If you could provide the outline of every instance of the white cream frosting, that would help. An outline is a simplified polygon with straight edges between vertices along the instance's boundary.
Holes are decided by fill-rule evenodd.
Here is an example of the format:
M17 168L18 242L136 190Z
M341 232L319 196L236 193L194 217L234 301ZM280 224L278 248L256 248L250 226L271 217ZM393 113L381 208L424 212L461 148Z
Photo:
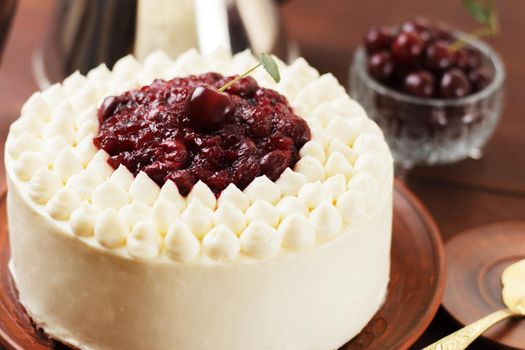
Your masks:
M293 213L301 214L304 216L309 216L309 210L306 204L295 196L285 196L280 200L276 206L281 218L285 219L284 218Z
M246 217L249 222L259 222L264 223L272 227L276 227L278 225L280 216L278 211L275 206L263 200L256 200L248 209L246 212Z
M181 215L181 218L183 221L198 238L202 238L212 227L213 223L213 210L212 210L204 205L198 200L195 200L190 203Z
M271 257L277 254L280 248L281 242L281 237L276 229L262 222L254 221L245 229L240 238L242 250L246 255L256 258L263 258Z
M40 141L41 140L26 132L21 135L13 138L6 146L7 152L15 159L25 152L30 151L38 151L40 147Z
M158 232L155 226L150 221L141 221L134 226L127 240L127 251L132 257L140 259L150 259L156 257L159 253L162 243L162 237Z
M45 204L58 190L62 188L62 182L58 176L45 167L43 167L36 171L31 180L29 184L28 193L31 198L36 202L40 204Z
M108 161L109 155L103 150L98 150L96 154L94 155L92 160L89 163L86 169L91 170L101 178L104 179L108 179L112 175L114 171L112 167L108 164L107 159Z
M248 221L242 210L229 201L225 201L220 203L219 207L214 213L213 221L215 226L222 226L227 228L238 235L241 233L246 226Z
M132 173L123 165L119 165L119 166L113 173L110 178L113 182L117 184L125 190L128 191L134 181L134 177ZM161 192L157 189L153 190L156 192ZM139 191L138 188L137 191Z
M207 256L215 260L231 260L238 256L240 249L240 242L237 236L229 229L223 226L216 226L207 233L202 242L203 249Z
M303 185L307 184L307 180L306 176L287 167L278 179L277 178L276 184L279 188L282 196L296 196Z
M147 174L143 172L139 172L139 173L130 186L129 193L134 200L140 201L149 205L153 204L157 198L160 192L160 188Z
M221 193L218 199L219 209L222 204L226 203L230 203L242 211L244 211L250 206L250 201L248 197L234 184L229 184Z
M246 188L244 192L249 199L251 203L253 203L258 200L266 201L271 204L275 204L281 196L280 188L273 182L264 175L255 178Z
M51 217L57 220L68 220L72 212L80 205L82 201L80 197L74 192L66 187L63 187L57 191L55 195L47 202L46 207L47 211Z
M63 137L57 135L57 136L46 138L42 140L41 151L42 154L45 158L49 166L52 166L56 158L60 151L69 146Z
M154 204L150 212L150 215L156 228L160 234L165 235L173 222L180 216L179 209L176 204L166 199L162 198L158 198Z
M97 221L94 228L94 236L97 242L104 247L109 248L115 248L124 244L129 233L129 228L125 221L119 216L115 210L111 208L108 208L102 212Z
M297 213L293 213L286 217L279 226L278 230L282 237L283 241L283 245L289 248L300 250L308 247L314 244L316 236L315 230L314 229L306 217Z
M115 210L118 210L125 205L131 202L131 197L129 193L124 190L119 186L110 180L107 180L104 182L94 190L92 198L92 203L96 206L101 209L111 208Z
M151 208L150 206L140 201L133 201L132 203L125 205L119 209L118 213L121 218L127 223L130 228L134 227L138 222L147 220L150 216Z
M323 164L324 164L326 160L326 156L325 152L323 148L319 143L314 140L311 140L304 144L302 148L300 149L299 154L301 157L310 156L317 159L318 160Z
M175 184L169 179L162 187L159 194L158 198L163 199L174 204L177 208L180 213L186 208L187 204L186 200L179 192Z
M46 166L45 160L40 153L34 152L25 152L19 158L14 165L14 171L18 178L24 181L29 181L37 170Z
M327 149L327 154L330 155L337 153L342 154L350 164L354 164L355 161L357 157L357 155L353 148L352 148L345 144L340 140L338 139L334 139L330 141L330 142Z
M346 186L347 188L346 180L345 176L342 174L336 174L323 182L323 185L326 191L330 194L333 199L337 199L343 194L346 192Z
M81 160L74 154L73 149L69 147L64 149L60 152L55 160L53 168L62 181L66 182L70 177L76 174L82 172L83 168Z
M329 139L338 139L345 144L351 145L355 139L356 135L356 130L351 127L351 119L347 119L340 117L336 116L330 121L326 127L325 132Z
M317 207L324 202L332 202L332 196L330 192L325 188L321 182L317 181L316 182L308 183L303 186L300 190L298 195L298 199L306 205L309 209L313 209Z
M301 174L305 176L309 182L322 181L324 180L326 175L326 171L322 163L317 159L311 156L304 156L295 164L294 170Z
M98 174L93 170L85 170L80 173L72 176L66 183L66 187L70 188L76 192L82 199L87 200L91 200L96 188L102 184L104 180L98 176Z
M321 75L301 58L287 66L279 62L283 80L276 85L261 68L253 75L262 86L275 89L287 97L296 114L305 118L312 131L312 138L299 152L299 160L292 169L287 168L275 182L261 175L242 191L232 183L216 198L204 182L197 183L187 197L182 197L172 180L160 187L142 172L135 176L123 166L113 169L107 162L109 155L94 146L92 139L98 130L97 110L105 96L150 83L154 77L206 72L212 68L222 73L235 74L257 61L248 51L232 56L222 53L204 58L193 50L173 61L161 52L151 56L142 64L129 55L118 62L112 72L103 64L89 72L86 79L77 72L64 82L32 96L22 109L21 117L12 125L6 146L6 166L11 195L9 210L13 250L12 269L22 302L36 321L44 323L46 332L82 349L160 349L174 347L192 350L231 349L233 338L244 349L330 349L338 347L361 329L380 305L388 278L389 223L391 212L392 160L381 132L356 102L349 98L333 76ZM51 321L38 306L52 296L44 282L42 292L30 287L29 269L43 271L58 261L67 262L53 271L70 271L59 279L79 295L89 288L84 279L71 280L75 276L92 275L110 290L122 288L120 296L89 295L89 299L100 312L95 316L77 304L74 315L90 315L80 324L58 299L52 308L66 323ZM252 306L238 304L238 300L248 300L255 293L274 321L270 334L262 321L242 313ZM211 327L205 331L214 345L198 343L196 334L202 322L182 315L211 313L216 319L207 325L222 323L222 329L236 331L222 333ZM171 332L161 334L151 327L163 319L178 323L186 336ZM53 254L46 264L35 266L23 265L30 248L30 255ZM334 301L333 305L316 305L310 301L320 295ZM226 309L240 317L238 322L221 314ZM127 337L115 336L106 329L125 330ZM126 315L106 305L117 305L131 314ZM251 337L247 327L258 330L260 337ZM130 322L140 323L142 328L129 330ZM75 329L82 337L73 336L63 329ZM44 238L54 242L46 251ZM333 327L326 326L326 319L336 320ZM28 227L28 216L39 223ZM350 307L357 312L338 313ZM357 284L362 285L363 293L354 289ZM157 295L150 287L158 283ZM264 285L273 286L272 291L259 287ZM312 286L309 282L312 278L320 282ZM144 298L133 299L139 291ZM73 255L83 256L77 263ZM361 266L370 266L365 274Z
M340 174L344 175L347 180L351 178L354 172L353 167L343 154L339 152L334 152L330 154L326 163L326 173L328 177L334 176Z
M187 198L188 204L195 200L197 200L202 204L207 207L213 210L216 206L216 200L215 196L209 187L202 181L198 181L193 187Z
M78 208L74 210L69 219L70 224L72 231L76 236L85 237L91 237L94 233L95 224L100 214L100 210L96 207L92 205L87 202L83 202Z
M310 215L310 222L318 236L331 236L339 233L341 229L342 225L342 219L340 213L331 203L323 202L313 210Z
M167 254L171 259L181 261L189 260L196 256L200 249L199 241L192 232L190 228L183 222L177 219L170 227L166 236L165 243L165 250Z
M332 75L326 74L321 76L300 58L288 67L280 61L283 80L281 85L267 79L263 70L254 75L261 85L276 89L286 94L297 113L303 112L312 130L312 139L299 150L299 159L293 169L287 168L274 183L265 176L258 177L242 191L232 183L222 192L218 199L203 181L196 183L187 197L181 196L175 184L169 180L161 188L142 171L136 177L122 165L115 170L107 164L108 154L94 146L92 138L98 129L97 109L106 94L122 92L126 87L148 82L161 72L167 72L166 67L159 67L161 63L173 65L172 72L183 74L199 72L200 66L203 70L211 56L203 58L195 51L190 51L172 62L164 53L158 52L147 58L143 65L130 55L117 62L112 73L103 64L91 71L86 78L77 72L61 84L54 85L42 93L35 93L22 108L22 117L13 125L6 152L14 159L14 172L20 180L29 182L28 193L35 202L46 205L49 215L60 220L67 219L81 202L86 200L101 212L108 208L113 209L130 230L140 221L149 221L162 238L166 235L170 226L179 218L199 240L215 227L222 226L240 237L252 222L260 222L274 228L293 212L309 218L313 225L323 226L324 220L335 220L335 224L314 230L321 236L336 236L344 227L337 222L352 223L363 212L372 208L382 186L391 171L391 158L385 142L378 127L368 119L360 106L348 97ZM214 68L229 67L228 75L238 70L231 68L231 61L246 66L256 61L247 51L233 57L224 52L213 56L217 62ZM24 131L18 124L22 125L26 120L37 121L34 127Z
M286 94L297 113L303 112L314 137L301 148L298 161L293 169L287 168L274 183L265 176L258 177L242 191L231 183L217 199L205 182L196 183L187 198L181 196L173 182L168 181L161 188L141 171L136 177L122 165L115 170L107 164L108 154L94 146L92 139L98 128L97 107L108 93L120 93L125 87L138 85L132 80L139 76L141 83L146 84L160 71L166 72L165 63L173 64L172 73L189 74L200 65L204 70L208 58L201 58L196 51L191 51L172 62L164 53L156 53L145 61L144 66L130 55L117 62L112 73L103 65L94 69L86 78L76 72L61 85L57 84L42 93L35 93L22 109L22 116L13 126L6 152L14 159L14 172L21 181L29 181L28 193L37 203L45 204L50 215L58 220L67 219L84 199L101 212L108 208L113 209L132 231L137 223L149 219L161 237L167 235L170 226L179 218L199 240L215 227L221 226L240 236L255 221L276 228L282 220L293 213L309 218L319 236L336 236L343 227L338 222L350 223L366 215L366 209L372 208L391 169L391 158L379 128L368 119L360 106L344 94L344 90L330 73L321 76L301 58L289 66L279 61L284 79L281 85L266 78L262 70L254 75L261 85L274 88ZM219 67L231 67L231 61L246 66L255 61L247 51L232 58L223 52L216 57ZM75 218L79 223L84 220L80 210ZM335 221L323 229L324 221ZM22 125L33 125L27 129L23 130ZM237 70L228 68L230 75ZM46 159L50 169L46 169Z

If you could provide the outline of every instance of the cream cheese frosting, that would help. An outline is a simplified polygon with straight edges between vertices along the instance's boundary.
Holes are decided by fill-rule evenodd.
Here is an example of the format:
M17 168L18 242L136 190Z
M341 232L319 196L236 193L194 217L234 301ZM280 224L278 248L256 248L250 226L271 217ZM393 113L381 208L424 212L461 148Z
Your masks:
M142 64L129 55L118 61L111 72L103 64L83 76L78 73L44 91L33 94L23 107L20 118L10 127L5 156L11 198L9 207L11 238L14 247L11 269L21 293L21 300L37 322L42 318L50 335L63 339L63 330L55 329L40 310L34 310L27 292L23 290L22 251L13 235L21 235L18 221L21 215L36 217L59 232L57 237L85 252L122 260L122 264L145 264L145 268L178 269L215 266L220 271L239 265L244 272L259 264L275 264L335 249L334 245L363 242L368 220L378 220L374 241L379 247L370 246L370 255L351 249L357 256L347 263L377 264L376 278L366 277L375 291L372 312L379 306L388 278L388 250L390 239L392 176L392 158L380 130L356 102L349 98L344 89L331 74L321 75L301 57L288 66L278 60L283 80L276 85L262 69L253 73L260 85L274 89L285 95L297 114L305 118L312 131L312 138L299 152L300 159L293 168L286 169L275 183L264 176L257 177L243 191L231 183L217 199L205 182L198 182L186 198L181 195L173 182L168 181L161 188L142 171L136 177L123 166L113 169L107 162L108 154L94 146L92 139L98 128L96 111L104 97L149 83L154 79L216 70L224 74L235 74L250 67L257 60L247 51L231 57L220 50L205 58L192 49L174 61L161 52L152 53ZM93 337L82 339L68 333L65 341L81 348L123 348L130 343L114 341L97 345ZM294 347L294 341L282 349L329 349L323 345L337 346L354 334L342 325L340 329L332 331L333 341L309 347ZM227 349L210 345L196 346L189 340L185 349ZM263 349L278 349L275 344L285 345L282 339ZM362 327L369 309L357 323ZM24 206L26 214L17 213L19 206ZM237 344L252 344L246 339Z

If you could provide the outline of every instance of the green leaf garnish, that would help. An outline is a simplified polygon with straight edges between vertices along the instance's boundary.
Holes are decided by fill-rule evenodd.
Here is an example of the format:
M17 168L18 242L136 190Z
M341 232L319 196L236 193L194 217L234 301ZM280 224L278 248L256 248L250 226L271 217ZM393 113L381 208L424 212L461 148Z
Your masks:
M496 6L495 5L493 0L463 0L464 7L473 19L483 26L467 34L467 38L478 38L486 36L493 36L498 34L500 29ZM457 39L449 48L454 51L459 49L465 45L466 41L462 39Z
M470 15L479 23L483 25L488 25L489 19L489 9L487 4L483 4L477 0L463 0L464 6Z
M279 83L281 78L280 73L278 67L276 63L270 55L263 53L262 53L260 57L260 61L262 64L264 68L273 79L276 83Z
M264 68L277 84L280 80L280 73L278 67L276 63L270 55L263 53L262 52L259 63L234 79L230 81L218 89L219 92L223 92L235 83L252 72L259 67L263 66Z
M489 28L493 34L497 34L499 30L499 25L496 6L493 0L463 0L464 6L469 14L479 23L484 26Z

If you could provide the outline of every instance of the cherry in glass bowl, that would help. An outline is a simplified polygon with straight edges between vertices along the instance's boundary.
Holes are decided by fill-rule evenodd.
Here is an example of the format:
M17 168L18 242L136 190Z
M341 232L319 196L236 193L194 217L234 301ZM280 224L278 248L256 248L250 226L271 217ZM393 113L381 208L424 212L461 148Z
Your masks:
M488 68L492 77L490 83L479 91L463 97L453 98L418 97L401 92L379 82L370 76L367 66L368 59L364 47L359 47L355 52L350 74L350 86L352 95L365 109L370 117L379 124L392 151L396 164L408 169L416 165L429 165L451 163L470 157L478 159L481 155L481 150L493 133L500 118L503 103L505 72L504 67L498 54L481 40L468 38L468 45L480 52L483 66ZM454 36L467 39L465 34L457 32Z

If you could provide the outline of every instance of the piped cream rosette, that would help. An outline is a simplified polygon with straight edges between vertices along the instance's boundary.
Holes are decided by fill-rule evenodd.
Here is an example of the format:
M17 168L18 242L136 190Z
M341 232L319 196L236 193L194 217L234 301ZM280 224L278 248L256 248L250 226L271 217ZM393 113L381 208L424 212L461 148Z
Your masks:
M293 169L287 168L275 183L264 176L258 177L242 191L233 184L228 185L217 200L205 182L198 182L187 197L181 196L173 182L168 181L161 188L142 171L135 177L123 165L115 170L107 163L108 153L93 146L93 138L98 129L97 110L106 96L113 95L151 83L154 78L170 79L174 77L214 71L227 75L238 74L257 63L256 57L246 51L231 57L221 50L203 58L193 49L173 61L162 52L153 53L141 63L131 56L124 57L115 64L112 72L102 64L84 76L75 72L61 84L55 84L44 91L35 93L22 108L21 117L11 126L6 149L7 168L12 178L38 211L90 246L110 251L124 258L149 260L209 262L248 261L290 254L335 240L342 235L352 234L352 227L363 222L380 203L385 186L391 186L392 158L380 130L355 101L349 98L344 89L331 74L320 75L301 58L288 66L277 59L283 80L277 84L262 70L254 71L253 76L261 86L274 89L287 97L296 114L304 118L312 131L312 139L301 148L299 160Z

